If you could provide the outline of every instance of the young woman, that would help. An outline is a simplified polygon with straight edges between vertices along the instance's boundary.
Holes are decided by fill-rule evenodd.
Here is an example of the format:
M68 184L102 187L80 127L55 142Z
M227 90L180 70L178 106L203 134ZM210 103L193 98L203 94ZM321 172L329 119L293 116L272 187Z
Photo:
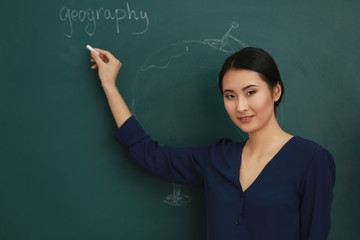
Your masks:
M275 108L280 102L284 89L278 69L272 57L262 49L248 47L230 56L225 62L219 75L219 84L226 110L233 123L250 136L246 142L233 142L228 139L221 139L207 146L196 148L175 148L161 146L147 135L128 109L117 89L115 83L121 64L110 52L96 49L101 55L92 52L93 69L98 69L100 79L118 127L115 138L128 149L129 155L140 167L154 175L173 182L203 185L205 189L207 205L207 239L222 240L235 239L244 240L248 239L257 240L326 240L330 229L330 210L333 197L333 188L335 180L335 166L333 158L327 150L314 142L284 132L278 124L275 113Z

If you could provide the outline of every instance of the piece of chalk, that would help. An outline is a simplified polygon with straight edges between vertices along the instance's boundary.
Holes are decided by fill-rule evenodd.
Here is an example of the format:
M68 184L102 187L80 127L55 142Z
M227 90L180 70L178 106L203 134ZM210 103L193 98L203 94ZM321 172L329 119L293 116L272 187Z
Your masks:
M99 52L98 52L89 45L85 45L87 46L85 47L91 51L93 51L99 55Z

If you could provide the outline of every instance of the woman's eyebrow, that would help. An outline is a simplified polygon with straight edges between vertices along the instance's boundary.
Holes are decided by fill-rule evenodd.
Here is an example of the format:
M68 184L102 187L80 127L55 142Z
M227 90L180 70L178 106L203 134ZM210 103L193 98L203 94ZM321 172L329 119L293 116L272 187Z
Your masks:
M244 90L245 90L251 87L258 87L258 86L254 84L251 84L243 88L241 89ZM226 93L224 92L236 92L233 90L229 89L226 89L222 92Z
M241 89L244 90L245 90L251 87L259 87L257 85L251 84L243 88Z
M234 90L226 89L222 92L226 93L224 92L234 92Z

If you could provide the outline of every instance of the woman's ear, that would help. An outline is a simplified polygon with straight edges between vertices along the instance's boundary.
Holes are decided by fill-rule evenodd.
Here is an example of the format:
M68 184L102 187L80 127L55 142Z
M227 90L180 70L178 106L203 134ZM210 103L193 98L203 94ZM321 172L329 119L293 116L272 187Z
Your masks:
M276 85L273 88L273 96L274 102L277 102L280 98L282 94L282 86L280 82L278 81Z

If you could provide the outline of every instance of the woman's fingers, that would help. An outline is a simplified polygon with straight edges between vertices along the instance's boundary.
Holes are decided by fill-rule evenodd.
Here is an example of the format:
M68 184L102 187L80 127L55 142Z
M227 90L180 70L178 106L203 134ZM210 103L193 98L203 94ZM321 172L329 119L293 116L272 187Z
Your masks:
M109 51L104 50L97 48L94 49L100 53L99 55L101 59L105 62L109 62L111 60L115 58Z
M115 59L115 57L108 51L97 48L94 48L94 50L95 50L100 54L96 55L99 56L102 61L106 63L110 62L110 61ZM96 57L95 53L93 53L94 55L92 59L91 58L91 62L96 62L94 58Z
M91 59L89 60L92 62L96 62L95 57L96 59L100 58L104 63L108 63L109 61L108 57L105 55L101 53L99 55L96 53L91 53L93 54Z
M98 48L94 49L99 53L98 55L95 51L91 51L91 57L90 61L95 64L90 68L93 69L98 69L98 71L99 77L103 86L107 86L109 85L113 86L115 84L118 73L122 65L120 61L116 58L109 52Z
M108 51L98 48L94 48L96 51L100 53L100 55L103 54L103 55L107 55L113 57L111 53Z
M102 54L100 54L100 58L106 63L110 62L109 61L109 60L106 55Z
M91 57L90 62L96 63L90 67L92 68L90 69L96 69L97 67L96 61L92 58Z

